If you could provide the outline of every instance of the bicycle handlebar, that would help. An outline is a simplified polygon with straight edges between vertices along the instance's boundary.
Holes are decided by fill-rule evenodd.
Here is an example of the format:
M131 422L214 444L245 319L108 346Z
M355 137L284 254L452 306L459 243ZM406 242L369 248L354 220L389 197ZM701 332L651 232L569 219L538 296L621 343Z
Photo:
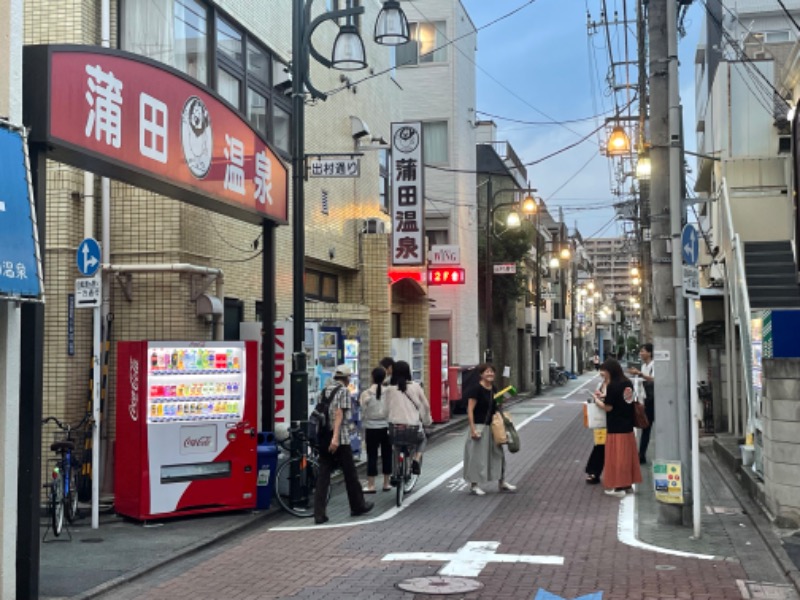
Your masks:
M92 418L89 414L85 414L83 418L78 424L73 426L69 424L65 424L61 422L57 417L51 416L47 417L42 420L43 426L49 422L55 423L58 428L62 430L67 432L78 429L84 425L88 423L94 423Z

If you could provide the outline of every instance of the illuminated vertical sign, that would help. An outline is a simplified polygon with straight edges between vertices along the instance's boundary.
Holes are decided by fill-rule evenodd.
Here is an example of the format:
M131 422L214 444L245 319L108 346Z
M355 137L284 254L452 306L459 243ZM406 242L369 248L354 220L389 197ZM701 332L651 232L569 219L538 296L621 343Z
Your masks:
M425 263L424 222L424 173L422 139L422 124L418 122L410 123L393 123L391 128L392 160L392 265L421 265Z

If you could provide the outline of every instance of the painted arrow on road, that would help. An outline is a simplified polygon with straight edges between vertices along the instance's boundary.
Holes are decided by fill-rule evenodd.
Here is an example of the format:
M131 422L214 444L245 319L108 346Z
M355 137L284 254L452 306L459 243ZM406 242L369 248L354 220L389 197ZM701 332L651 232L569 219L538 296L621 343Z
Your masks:
M540 588L535 596L534 600L568 600L566 599L546 591ZM590 594L586 595L573 599L576 600L602 600L603 592L597 592Z

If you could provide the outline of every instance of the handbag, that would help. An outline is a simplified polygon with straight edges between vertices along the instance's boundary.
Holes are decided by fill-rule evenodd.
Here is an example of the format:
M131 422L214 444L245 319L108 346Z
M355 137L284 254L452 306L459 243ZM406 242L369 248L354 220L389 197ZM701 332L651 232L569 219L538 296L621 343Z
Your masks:
M595 404L593 403L584 403L584 426L592 429L605 428L607 424L607 415L605 411L601 409Z
M517 431L509 416L502 412L502 416L507 436L507 446L510 453L517 453L520 449L520 439Z
M500 445L508 443L508 437L506 431L506 426L504 420L503 415L500 411L496 411L492 416L491 425L492 436L495 444Z
M634 427L641 429L647 429L650 425L649 421L646 414L644 405L638 401L633 402L634 408Z

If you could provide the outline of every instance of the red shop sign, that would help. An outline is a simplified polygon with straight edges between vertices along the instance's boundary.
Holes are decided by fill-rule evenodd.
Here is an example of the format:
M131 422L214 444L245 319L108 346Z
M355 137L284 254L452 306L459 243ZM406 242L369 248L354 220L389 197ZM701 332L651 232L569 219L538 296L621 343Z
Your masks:
M211 91L169 67L128 52L83 46L34 46L25 50L25 103L28 107L25 121L31 128L31 142L45 142L52 150L47 157L196 204L207 209L257 223L264 219L287 223L287 168L262 137L235 111L230 108Z

